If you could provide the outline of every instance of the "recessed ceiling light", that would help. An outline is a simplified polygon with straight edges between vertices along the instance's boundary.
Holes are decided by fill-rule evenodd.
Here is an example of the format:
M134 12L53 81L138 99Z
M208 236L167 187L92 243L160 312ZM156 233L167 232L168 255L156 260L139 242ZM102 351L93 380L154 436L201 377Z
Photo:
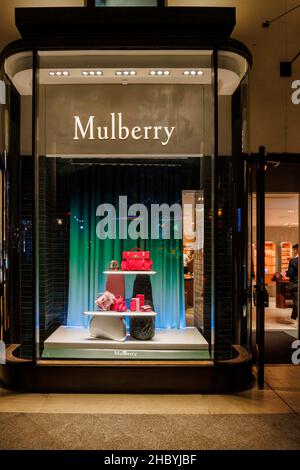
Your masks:
M120 76L130 76L128 75L135 76L137 74L135 70L120 70L115 72L115 75Z
M99 76L103 75L103 72L99 70L95 71L96 70L92 70L88 71L83 71L80 73L84 76Z
M201 70L186 70L182 73L185 75L197 76L201 76L205 73Z
M49 71L48 74L50 76L69 76L70 74L70 72L66 70L62 70L64 71Z
M152 70L148 73L152 76L166 76L170 75L171 72L168 70Z

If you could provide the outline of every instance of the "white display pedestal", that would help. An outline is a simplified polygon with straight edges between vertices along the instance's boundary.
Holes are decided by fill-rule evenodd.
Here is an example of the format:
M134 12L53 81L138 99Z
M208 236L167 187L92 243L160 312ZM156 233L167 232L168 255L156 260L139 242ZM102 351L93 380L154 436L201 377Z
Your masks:
M91 317L89 325L89 330L91 337L96 338L100 338L112 340L120 342L125 341L127 336L126 331L126 326L125 317L136 317L145 318L154 317L158 314L155 312L136 312L128 311L124 312L104 311L91 311L89 312L84 312L83 314Z
M125 316L134 317L130 322L130 336L136 339L142 340L149 340L153 338L155 334L155 320L156 312L132 312L128 311ZM104 320L99 320L91 319L92 328L90 328L91 335L99 337L103 337L102 334L105 334L105 338L109 337L106 335L111 335L111 339L117 335L119 339L116 341L124 341L124 334L125 322L123 318L117 319L113 317L106 321ZM110 269L103 271L103 275L124 275L125 277L135 275L141 275L145 276L158 274L153 270L133 270ZM104 333L100 333L102 329Z

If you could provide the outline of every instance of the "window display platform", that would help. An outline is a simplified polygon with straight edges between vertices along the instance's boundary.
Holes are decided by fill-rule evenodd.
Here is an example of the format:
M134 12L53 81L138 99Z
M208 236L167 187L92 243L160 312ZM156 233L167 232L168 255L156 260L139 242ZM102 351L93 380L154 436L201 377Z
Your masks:
M86 359L159 359L170 359L185 360L190 359L205 360L210 359L209 352L208 343L202 335L196 328L192 327L181 329L157 329L153 340L144 341L133 339L128 335L125 342L119 342L110 340L90 338L88 329L81 327L72 327L60 326L44 343L43 358L61 358L65 359L69 358Z

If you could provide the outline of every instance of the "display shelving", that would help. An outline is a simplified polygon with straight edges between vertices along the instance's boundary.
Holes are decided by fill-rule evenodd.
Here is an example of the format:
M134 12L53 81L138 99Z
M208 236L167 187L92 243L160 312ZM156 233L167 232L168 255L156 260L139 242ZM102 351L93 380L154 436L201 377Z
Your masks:
M276 246L275 242L270 241L266 241L265 244L265 282L266 284L270 284L272 282L272 278L276 271ZM253 246L253 252L254 272L256 276L256 243L254 243Z
M287 271L289 265L289 261L292 257L292 243L290 242L282 242L280 245L280 252L281 260L280 258L281 264L281 271Z
M113 318L130 317L153 317L157 315L157 312L151 311L134 311L128 310L124 312L118 312L111 310L107 311L89 311L83 312L83 315L88 316L92 316L109 317Z
M126 270L128 271L118 269L114 270L109 270L103 271L103 274L108 275L116 275L120 274L129 275L155 275L156 273L156 271L150 271L144 270L138 271Z

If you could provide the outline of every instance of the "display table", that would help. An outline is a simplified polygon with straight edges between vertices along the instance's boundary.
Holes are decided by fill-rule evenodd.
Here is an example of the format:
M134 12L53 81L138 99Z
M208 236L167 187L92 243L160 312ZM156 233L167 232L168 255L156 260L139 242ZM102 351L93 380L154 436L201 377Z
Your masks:
M151 341L138 340L128 335L125 342L123 342L100 338L92 338L86 328L82 327L73 327L61 326L45 340L43 354L43 358L85 359L136 360L168 360L172 359L185 360L209 360L210 358L208 343L200 332L194 327L189 327L178 329L167 329L156 328L155 335Z
M289 279L279 279L277 280L276 281L276 308L287 308L286 302L287 298L287 292L289 285Z
M130 317L130 336L138 340L149 340L153 338L155 334L155 316L158 315L154 312L141 312L143 311L135 312L127 311L123 317L117 312L105 312L108 313L114 313L120 315L118 320L115 315L109 317L105 320L91 318L90 324L92 324L90 331L101 336L105 335L105 339L110 337L106 335L111 335L110 338L119 341L124 341L126 338L126 329L125 318L126 316ZM157 272L153 270L133 270L109 269L102 272L109 277L117 276L121 275L126 277L131 276L148 276L157 274ZM102 327L99 329L100 322ZM153 308L152 303L151 306Z
M89 329L91 337L108 339L116 341L125 341L127 336L125 317L135 317L136 321L136 326L134 327L138 330L139 326L139 318L144 322L148 319L152 319L158 314L155 312L138 312L128 311L124 312L106 311L88 311L83 313L83 315L90 316ZM148 334L149 338L154 336L152 329ZM131 335L134 337L139 335L138 331L136 336L134 329ZM144 339L147 339L147 331L144 335L146 336Z

